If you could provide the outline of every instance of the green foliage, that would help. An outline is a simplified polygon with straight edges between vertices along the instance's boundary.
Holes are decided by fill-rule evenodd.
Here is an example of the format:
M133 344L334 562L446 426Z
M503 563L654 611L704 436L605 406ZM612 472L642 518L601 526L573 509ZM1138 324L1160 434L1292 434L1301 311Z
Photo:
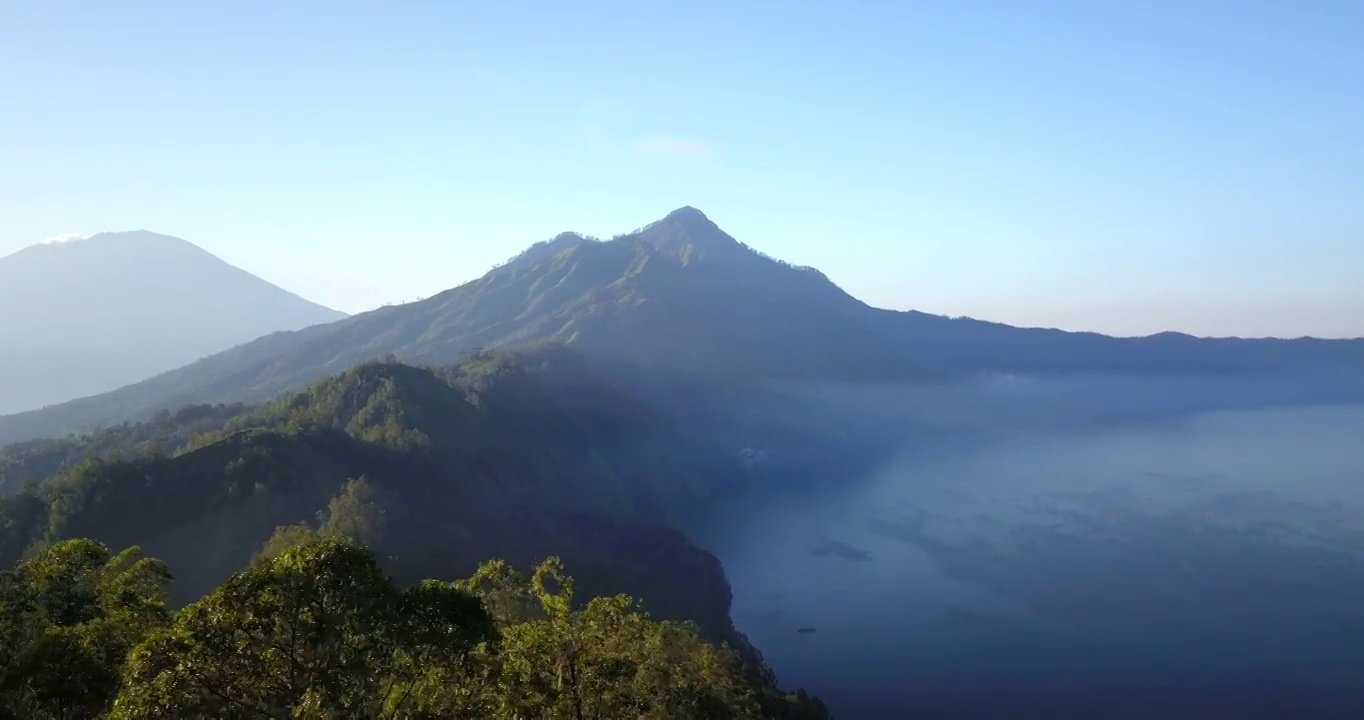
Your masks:
M130 649L149 634L166 625L169 619L163 591L172 578L161 561L144 558L136 547L114 555L101 543L80 539L58 543L17 566L13 572L0 574L0 717L45 718L95 717L107 707L119 688L119 675Z
M595 597L583 606L575 602L575 584L557 557L541 562L529 578L498 559L483 564L473 576L457 585L479 596L501 630L500 643L483 645L469 659L463 677L435 672L415 693L420 717L542 718L546 720L588 718L771 718L815 720L831 717L823 704L802 692L786 694L779 690L772 675L739 636L740 648L706 642L692 623L662 622L650 618L630 596Z
M326 517L318 531L321 537L338 537L347 538L368 545L379 544L382 540L386 523L386 511L376 499L376 491L364 477L347 481L337 496L329 502Z
M114 704L113 717L155 719L187 715L199 717L290 717L301 718L382 717L407 705L413 684L431 667L452 668L477 644L493 638L493 624L475 598L449 584L426 582L403 592L380 571L371 552L344 540L331 540L294 548L233 578L215 592L181 611L172 627L152 635L131 654L125 676L125 688Z
M375 491L363 477L347 481L338 495L329 502L327 510L319 514L321 520L320 527L316 529L306 522L278 526L250 562L251 568L270 561L289 549L313 543L325 538L344 538L367 545L377 544L382 538L386 519L386 511L375 499Z
M74 470L95 459L110 461L117 459L130 460L172 454L203 433L219 429L230 419L244 412L246 408L239 404L225 405L192 405L175 412L162 411L146 421L134 424L124 423L91 434L57 439L37 439L15 444L0 450L0 494L18 491L25 483L43 481L60 472Z
M289 549L318 541L320 537L315 529L306 523L299 523L290 525L279 526L250 561L250 567L254 567L274 559Z
M171 578L161 562L143 558L135 547L115 555L99 543L84 539L61 542L0 578L0 717L48 720L105 717L126 720L184 717L243 718L540 718L544 720L592 718L828 718L822 706L802 694L782 696L768 675L753 676L737 651L704 641L693 624L655 621L626 595L596 598L579 607L573 582L557 557L542 561L529 578L499 560L484 563L470 579L451 583L427 580L403 589L381 571L372 552L344 537L305 542L260 562L170 618L161 591Z
M747 718L760 716L754 689L745 684L739 659L732 651L703 642L693 625L654 621L636 607L635 601L627 596L592 599L582 610L573 611L574 586L556 557L540 564L523 593L540 600L541 617L505 625L500 651L484 657L494 664L498 687L502 689L487 715L501 717L585 718Z

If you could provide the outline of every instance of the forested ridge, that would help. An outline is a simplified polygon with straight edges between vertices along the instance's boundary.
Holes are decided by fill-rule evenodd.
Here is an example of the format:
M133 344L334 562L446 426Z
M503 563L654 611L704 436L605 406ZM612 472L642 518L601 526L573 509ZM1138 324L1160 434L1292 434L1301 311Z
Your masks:
M527 573L548 556L570 569L575 579L574 612L627 618L642 606L654 625L636 623L637 640L670 658L686 656L659 647L663 636L703 654L711 670L726 667L717 648L727 644L741 661L744 699L716 717L774 716L789 709L757 654L730 624L730 588L718 561L674 528L676 515L750 476L735 447L701 422L687 423L562 347L477 353L451 368L418 368L388 360L368 363L259 406L196 406L85 436L20 444L0 452L0 563L18 568L6 581L11 587L58 548L82 547L81 558L105 558L107 548L133 547L158 561L137 561L139 586L154 581L166 607L186 606L175 618L118 630L119 645L98 650L107 665L161 630L179 628L189 612L232 592L244 567L256 577L290 556L286 548L349 537L396 592L409 592L431 578L468 577L490 558ZM440 711L396 705L370 717L578 717L556 711L506 710L505 680L491 680L487 656L479 671L488 685L479 712L460 710L475 700L439 696ZM106 701L115 678L137 677L146 692L158 682L145 663L102 674ZM92 643L41 611L34 621L83 648ZM103 570L72 585L100 585ZM459 675L463 688L481 687L468 675ZM307 717L340 717L317 707ZM18 646L8 640L6 655L13 662ZM662 710L643 716L690 717ZM497 643L510 638L503 620ZM605 709L583 717L614 717ZM502 657L495 641L485 651ZM102 568L111 558L83 564ZM620 594L637 599L620 606ZM614 648L625 640L602 639Z

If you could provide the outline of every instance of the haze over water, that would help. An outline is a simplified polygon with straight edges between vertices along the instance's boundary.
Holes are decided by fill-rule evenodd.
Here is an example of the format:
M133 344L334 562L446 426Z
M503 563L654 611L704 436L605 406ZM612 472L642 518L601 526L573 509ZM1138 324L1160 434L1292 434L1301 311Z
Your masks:
M874 474L797 497L761 497L732 505L699 538L722 559L734 588L734 622L763 652L786 686L805 686L828 701L838 718L889 718L927 709L931 718L1093 712L1089 717L1326 716L1363 707L1364 655L1364 405L1216 412L1092 429L975 433L919 446Z

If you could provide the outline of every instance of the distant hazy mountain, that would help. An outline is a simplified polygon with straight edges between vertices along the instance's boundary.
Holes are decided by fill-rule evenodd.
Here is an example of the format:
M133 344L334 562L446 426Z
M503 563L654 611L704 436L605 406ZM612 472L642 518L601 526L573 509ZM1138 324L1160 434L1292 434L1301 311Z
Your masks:
M259 400L298 387L367 360L391 354L406 362L443 364L472 349L553 341L568 343L590 356L727 378L890 382L984 372L1082 373L1219 373L1288 370L1354 371L1364 367L1364 341L1201 339L1175 334L1130 338L1013 327L986 322L872 308L844 292L820 272L776 261L734 240L695 209L684 208L639 231L604 242L569 233L535 245L482 278L419 302L372 311L332 324L268 336L118 391L0 420L0 442L93 427L195 403Z
M0 413L29 409L118 388L271 333L339 320L346 315L307 301L228 264L184 240L143 231L98 234L88 238L38 244L0 259Z

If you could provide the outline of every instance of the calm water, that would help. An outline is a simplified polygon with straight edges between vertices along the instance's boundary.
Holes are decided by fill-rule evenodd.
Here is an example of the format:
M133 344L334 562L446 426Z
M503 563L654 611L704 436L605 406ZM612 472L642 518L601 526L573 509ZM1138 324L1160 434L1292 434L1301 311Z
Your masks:
M873 475L812 496L734 504L700 539L722 559L734 588L734 621L761 649L786 685L804 685L828 700L840 718L897 718L916 711L934 717L1082 716L1087 717L1331 717L1364 692L1364 406L1215 413L1091 432L1010 432L906 455Z

